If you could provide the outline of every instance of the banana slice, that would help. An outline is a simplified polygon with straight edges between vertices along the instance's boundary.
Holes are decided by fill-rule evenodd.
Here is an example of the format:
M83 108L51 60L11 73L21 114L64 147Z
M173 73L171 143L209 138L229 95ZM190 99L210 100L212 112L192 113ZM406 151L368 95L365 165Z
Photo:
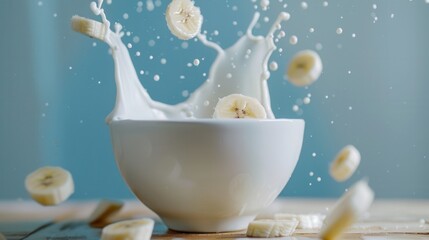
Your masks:
M96 227L104 227L108 221L110 217L120 211L123 206L123 202L106 200L102 200L97 206L93 212L90 216L88 221L91 226Z
M264 119L267 117L265 109L257 99L239 94L231 94L219 100L215 108L215 111L213 117L216 118L249 118Z
M60 203L64 201L69 198L74 191L74 185L73 181L72 176L68 171L63 169L59 167L44 167L35 171L27 176L25 182L26 189L34 200L43 205L55 205Z
M348 145L341 150L331 164L330 169L330 175L337 181L341 182L346 180L351 177L359 165L361 158L359 151L352 145Z
M330 212L326 217L323 223L320 235L321 239L336 239L350 226L357 220L368 210L372 203L374 199L374 193L365 180L360 180L362 181L357 182L353 187L340 198Z
M154 221L152 219L144 218L145 219L129 220L123 221L111 224L102 229L101 240L149 240L151 237L154 225Z
M320 229L322 225L323 220L325 216L324 215L316 214L296 214L282 213L278 213L274 215L274 219L279 220L297 220L299 223L297 227L297 229Z
M311 84L316 81L319 77L321 73L323 68L321 59L319 55L315 52L311 50L306 50L299 52L294 56L289 64L287 72L287 79L293 84L300 87L307 86Z
M258 219L260 220L255 220L249 223L246 234L249 237L258 237L263 238L280 237L291 236L295 230L298 224L298 220L284 220L262 219Z
M194 6L194 2L190 0L172 0L168 6L166 12L166 17L167 25L172 34L179 38L179 39L186 40L190 39L196 36L201 30L203 19L199 8Z
M72 29L77 32L81 33L88 36L92 38L96 38L100 40L104 41L108 32L108 28L103 24L97 21L75 15L75 16L72 17L71 22Z

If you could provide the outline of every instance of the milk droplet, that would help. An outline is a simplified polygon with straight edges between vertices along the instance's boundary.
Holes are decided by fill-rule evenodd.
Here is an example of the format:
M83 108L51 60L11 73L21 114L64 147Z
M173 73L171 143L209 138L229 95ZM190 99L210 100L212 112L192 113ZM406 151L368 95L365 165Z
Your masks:
M230 73L229 72L226 76L226 78L231 79L232 78L232 74Z
M308 97L305 97L303 100L304 105L305 104L309 104L311 101L312 100Z
M268 21L269 23L269 17L265 16L263 19L263 21L267 23Z
M309 7L308 6L307 2L303 2L305 1L301 2L301 8L305 10Z
M148 11L153 11L155 7L153 1L151 0L147 0L146 3L146 7Z
M268 0L262 0L260 1L260 5L262 9L262 10L266 11L267 10L269 5L270 5L270 1Z
M139 73L141 74L139 75L144 75L145 72L142 70L141 69Z
M374 10L377 9L377 5L375 4L373 4L372 7Z
M351 110L353 109L352 106L349 106L348 109Z
M161 64L166 64L167 62L168 61L164 58L160 59L160 61Z
M317 155L314 151L312 154L312 157L316 157Z
M321 180L321 177L317 177L317 181L320 182L321 182L322 178Z
M276 71L278 69L278 65L277 62L273 61L272 61L269 66L270 70L272 71Z
M299 110L299 106L297 105L293 105L292 109L294 112L298 112Z
M194 59L193 64L195 65L193 66L198 66L200 64L200 60L198 59Z
M311 33L315 32L314 31L314 28L310 28L309 31Z
M294 35L292 36L291 36L289 41L291 45L296 45L298 42L298 37Z
M188 97L189 95L189 91L187 90L183 90L182 93L183 98L184 97Z
M324 7L327 7L329 5L327 1L324 1L323 4Z
M153 77L154 81L159 81L160 80L160 76L158 74L154 75L154 79Z
M354 32L352 35L352 38L355 38L356 36L356 34Z
M312 172L309 172L309 176L314 176L314 172L310 171Z
M124 13L122 17L123 17L123 19L127 20L129 17L130 16L126 13Z
M343 29L341 28L337 28L336 31L337 34L339 35L343 33Z
M183 50L184 49L187 49L189 46L188 42L182 42L181 46Z
M133 39L134 44L135 43L139 43L140 42L140 38L138 36L134 36Z
M154 39L153 41L152 39L148 41L148 46L152 47L155 46L156 43Z

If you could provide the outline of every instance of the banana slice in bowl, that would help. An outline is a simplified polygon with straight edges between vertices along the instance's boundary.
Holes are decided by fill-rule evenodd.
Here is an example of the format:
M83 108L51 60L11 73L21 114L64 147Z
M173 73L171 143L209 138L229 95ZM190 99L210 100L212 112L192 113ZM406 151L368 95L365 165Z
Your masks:
M39 203L43 205L56 205L64 201L69 198L74 191L74 185L73 181L72 176L68 171L62 168L58 167L51 167L43 167L29 174L26 178L25 182L25 186L28 192L33 199Z
M179 38L179 39L186 40L190 39L196 36L200 32L203 20L201 13L199 8L195 6L193 1L189 0L172 0L168 6L166 12L166 17L167 25L172 34Z
M261 103L257 99L239 94L231 94L219 100L215 108L215 111L213 117L216 118L245 118L264 119L268 117L265 110Z
M290 62L287 71L286 76L287 80L296 86L301 87L310 85L316 81L320 76L322 72L323 67L321 59L319 55L315 52L311 50L306 50L299 52L294 56Z

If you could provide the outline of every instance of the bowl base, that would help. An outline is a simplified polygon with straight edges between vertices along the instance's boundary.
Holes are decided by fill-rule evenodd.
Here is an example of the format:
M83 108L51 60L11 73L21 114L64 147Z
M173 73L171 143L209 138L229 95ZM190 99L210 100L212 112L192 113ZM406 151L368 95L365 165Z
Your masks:
M196 218L190 219L162 217L161 218L168 228L172 230L180 232L195 233L214 233L229 232L240 231L248 228L248 224L257 216L242 216L229 218L215 219L206 219Z

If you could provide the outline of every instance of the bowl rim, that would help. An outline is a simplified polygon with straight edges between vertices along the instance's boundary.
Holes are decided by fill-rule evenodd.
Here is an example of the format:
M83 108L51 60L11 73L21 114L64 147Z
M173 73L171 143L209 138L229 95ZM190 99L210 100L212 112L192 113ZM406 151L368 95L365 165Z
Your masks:
M277 123L281 122L288 123L300 123L304 124L306 120L302 119L289 119L285 118L273 119L220 119L204 118L199 119L163 119L151 120L147 119L143 120L129 119L122 119L112 120L108 125L113 125L127 122L140 123L149 123L153 124L157 123L166 124L184 124L182 123L188 124L192 123L199 124L210 124L214 125L223 124L239 124L248 123L252 124L257 123Z

